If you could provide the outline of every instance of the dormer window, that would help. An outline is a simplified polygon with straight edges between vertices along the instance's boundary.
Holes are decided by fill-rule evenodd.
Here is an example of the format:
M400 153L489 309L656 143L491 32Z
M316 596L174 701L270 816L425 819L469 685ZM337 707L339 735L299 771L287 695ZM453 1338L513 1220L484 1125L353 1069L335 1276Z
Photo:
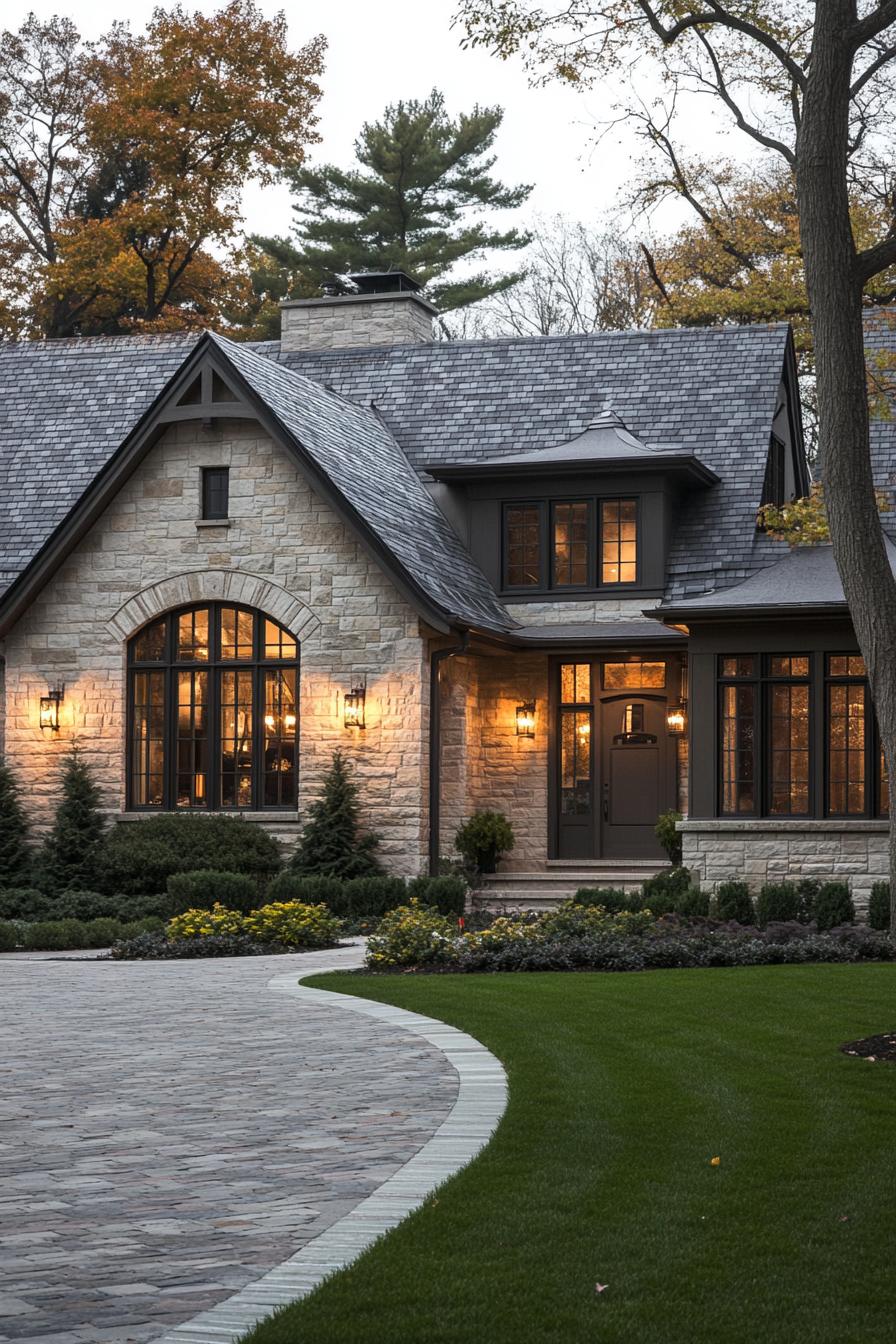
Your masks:
M544 500L503 504L503 589L507 591L567 593L637 585L640 580L638 549L639 500L632 498Z

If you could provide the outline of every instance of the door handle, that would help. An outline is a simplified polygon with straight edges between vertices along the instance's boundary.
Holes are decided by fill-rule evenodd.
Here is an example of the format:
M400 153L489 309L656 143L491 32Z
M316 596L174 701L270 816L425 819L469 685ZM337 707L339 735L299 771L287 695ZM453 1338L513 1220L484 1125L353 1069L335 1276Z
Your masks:
M604 821L608 821L609 817L609 786L607 782L603 786L603 804L602 808Z

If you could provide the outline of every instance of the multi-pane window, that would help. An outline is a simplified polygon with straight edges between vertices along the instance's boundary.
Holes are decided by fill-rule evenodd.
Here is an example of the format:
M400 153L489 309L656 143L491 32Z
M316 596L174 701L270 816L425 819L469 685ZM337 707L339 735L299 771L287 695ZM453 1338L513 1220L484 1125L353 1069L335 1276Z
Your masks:
M585 501L555 503L552 510L552 575L554 587L586 587L589 583L591 564L591 536L590 505Z
M298 645L290 632L258 612L229 603L207 603L165 615L135 636L129 647L128 795L130 807L166 809L234 809L295 808L297 795Z
M541 587L542 546L541 531L542 508L537 504L506 505L504 517L506 557L505 566L505 586L513 588Z
M503 507L503 586L509 590L553 591L633 585L639 581L638 542L638 501L634 499L573 499L520 503L505 503Z
M756 731L758 686L755 680L755 657L731 657L720 659L720 675L723 679L720 689L721 812L726 815L753 814L758 810L757 789Z
M606 661L603 667L603 681L604 689L609 690L643 688L660 689L666 686L666 664L664 660L646 660L637 657L619 661Z
M583 816L591 813L593 806L592 755L592 684L591 667L589 663L560 665L560 694L561 698L559 732L560 744L560 811L563 816Z
M823 697L819 686L817 721L813 719L813 677L822 675L822 659L803 655L773 655L743 654L719 658L719 811L723 815L874 817L888 815L889 792L886 768L874 719L863 660L858 654L825 655ZM813 774L817 770L820 782L816 797L813 793ZM824 799L820 796L822 761L824 772Z
M770 815L808 815L810 808L810 748L809 725L810 706L809 657L773 656L767 659L767 676L766 697L769 738L767 768L767 810Z
M635 583L637 579L637 505L634 499L604 500L601 505L600 580L602 585L610 585Z

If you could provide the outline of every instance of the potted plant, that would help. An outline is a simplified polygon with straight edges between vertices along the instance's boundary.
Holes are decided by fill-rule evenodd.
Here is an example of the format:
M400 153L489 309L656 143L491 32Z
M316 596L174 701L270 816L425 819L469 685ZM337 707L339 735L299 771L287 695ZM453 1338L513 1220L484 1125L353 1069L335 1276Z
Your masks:
M475 813L459 827L455 839L458 851L482 873L495 873L500 856L514 847L513 828L502 813L486 810Z

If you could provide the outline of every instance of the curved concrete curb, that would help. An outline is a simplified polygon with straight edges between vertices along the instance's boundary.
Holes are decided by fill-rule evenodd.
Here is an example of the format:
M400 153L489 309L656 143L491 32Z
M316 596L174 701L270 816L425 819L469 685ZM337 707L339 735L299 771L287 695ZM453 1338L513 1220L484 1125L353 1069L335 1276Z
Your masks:
M267 988L306 1001L321 1001L374 1018L420 1036L440 1049L459 1075L458 1095L449 1116L418 1152L366 1199L291 1257L225 1301L187 1321L165 1335L157 1344L235 1344L249 1329L274 1311L309 1294L328 1276L352 1263L360 1254L422 1204L438 1186L469 1163L489 1141L506 1107L507 1079L501 1063L474 1038L442 1022L389 1005L350 996L309 988L291 974L274 976ZM333 969L349 969L345 960L331 967L320 966L306 972L309 977Z

